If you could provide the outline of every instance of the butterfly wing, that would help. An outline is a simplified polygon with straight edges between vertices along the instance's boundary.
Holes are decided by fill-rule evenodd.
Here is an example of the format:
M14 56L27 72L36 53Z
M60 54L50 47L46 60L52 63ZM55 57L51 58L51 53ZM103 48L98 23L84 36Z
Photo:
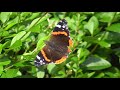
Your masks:
M56 26L53 31L49 41L45 41L46 46L42 49L38 55L36 56L35 65L38 66L53 62L57 64L61 63L66 60L68 53L69 55L69 50L68 45L69 47L72 43L71 42L72 40L70 39L69 32L67 25L67 23L65 19L64 19L60 21Z

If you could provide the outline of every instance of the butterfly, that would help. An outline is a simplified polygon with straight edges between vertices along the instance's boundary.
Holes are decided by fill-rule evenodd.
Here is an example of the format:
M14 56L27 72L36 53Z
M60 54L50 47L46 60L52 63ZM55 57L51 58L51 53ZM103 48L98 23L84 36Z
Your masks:
M45 45L41 50L36 57L35 61L34 62L35 66L39 67L39 66L51 63L59 64L63 62L67 59L68 55L69 54L71 50L70 50L69 46L72 46L72 39L70 37L69 28L68 30L67 21L64 19L62 19L62 21L61 19L55 27L51 34L50 39L47 41L45 41Z

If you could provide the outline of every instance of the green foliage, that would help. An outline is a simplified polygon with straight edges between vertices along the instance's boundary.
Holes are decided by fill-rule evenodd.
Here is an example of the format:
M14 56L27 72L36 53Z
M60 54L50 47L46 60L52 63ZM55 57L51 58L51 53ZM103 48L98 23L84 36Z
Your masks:
M95 33L94 29L95 31L98 27L98 23L99 25L97 18L94 16L93 15L85 26L85 29L88 29L92 36L93 34L94 31Z
M115 32L119 32L120 34L120 23L116 23L114 24L113 24L105 29L107 29L107 30Z
M100 70L105 69L111 67L111 65L108 61L96 56L91 56L87 58L86 61L81 64L81 65L87 69L88 70Z
M119 23L120 17L120 12L48 12L50 13L42 12L1 12L0 15L0 78L119 78L120 76L120 21ZM44 41L49 39L51 33L58 21L63 18L67 20L71 38L73 39L73 47L71 47L71 52L68 57L66 61L60 64L56 65L53 63L47 64L49 65L44 65L38 68L34 66L34 60L39 51L40 51L45 44Z

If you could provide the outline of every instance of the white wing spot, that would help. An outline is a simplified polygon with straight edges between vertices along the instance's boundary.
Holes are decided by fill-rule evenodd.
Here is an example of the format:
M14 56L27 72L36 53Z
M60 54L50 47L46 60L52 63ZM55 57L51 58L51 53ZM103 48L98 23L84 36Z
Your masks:
M56 25L56 27L61 28L61 25Z
M36 56L38 60L42 59L37 55L38 56Z
M45 64L44 61L43 64Z
M40 60L40 64L41 63L44 61Z
M68 27L65 28L68 29Z
M67 27L63 25L62 27L64 28Z

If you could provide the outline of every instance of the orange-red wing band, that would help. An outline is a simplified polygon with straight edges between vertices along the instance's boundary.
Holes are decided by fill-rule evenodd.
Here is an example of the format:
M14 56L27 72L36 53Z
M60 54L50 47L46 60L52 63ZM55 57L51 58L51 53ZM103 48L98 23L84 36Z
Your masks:
M69 39L69 46L71 46L72 48L73 44L73 43L71 39Z
M47 58L45 53L42 48L41 52L46 61L50 62L51 60Z
M65 32L57 31L59 32L52 32L53 35L58 35L62 34L66 36L67 36L69 35Z
M65 56L60 59L56 61L55 60L55 64L59 64L66 60L67 56ZM41 52L46 61L50 62L51 60L47 58L45 53L42 48Z
M72 52L71 51L69 47L68 48L68 53Z
M55 60L55 64L59 64L65 61L67 57L68 56L63 56L62 58L56 61Z

